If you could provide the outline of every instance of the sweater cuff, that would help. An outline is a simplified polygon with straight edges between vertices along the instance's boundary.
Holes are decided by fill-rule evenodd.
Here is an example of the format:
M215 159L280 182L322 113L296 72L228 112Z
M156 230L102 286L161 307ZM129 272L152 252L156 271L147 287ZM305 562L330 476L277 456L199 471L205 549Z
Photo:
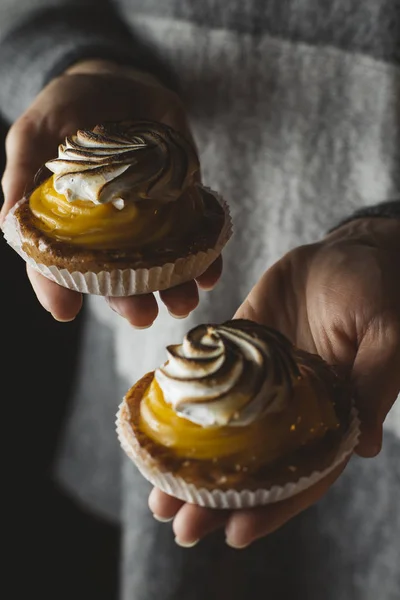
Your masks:
M391 200L374 205L361 208L357 210L347 217L342 220L328 231L329 234L346 224L357 219L364 218L391 218L400 219L400 200Z
M134 39L115 13L99 6L95 11L74 4L74 8L49 9L31 14L28 22L20 24L18 28L11 31L0 42L0 111L5 121L11 123L25 110L47 83L77 61L84 59L106 59L134 67L153 75L169 88L176 90L177 86L172 75L157 55L141 41Z

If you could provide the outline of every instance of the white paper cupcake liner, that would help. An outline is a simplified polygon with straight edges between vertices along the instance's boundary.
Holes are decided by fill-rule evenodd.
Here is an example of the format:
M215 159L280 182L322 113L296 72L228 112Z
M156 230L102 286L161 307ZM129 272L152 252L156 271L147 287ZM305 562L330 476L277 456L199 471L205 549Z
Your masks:
M128 409L124 400L120 406L117 414L116 423L117 435L122 448L127 455L135 464L143 476L152 484L168 494L187 502L205 507L220 509L232 509L249 508L268 504L286 499L307 489L326 476L350 456L357 444L360 433L360 423L357 410L354 405L351 410L351 417L348 429L340 444L335 457L329 467L321 471L315 471L310 475L288 483L283 486L274 486L268 489L248 490L237 491L233 489L227 490L198 488L193 484L185 482L182 478L168 472L161 472L156 463L149 454L142 449L137 440L127 418Z
M25 198L19 201L8 213L2 228L5 240L27 263L44 276L62 286L82 293L106 296L126 296L144 294L170 288L200 276L217 258L232 235L232 221L228 205L218 194L208 188L201 186L208 192L213 194L223 208L225 215L225 222L217 241L214 247L160 266L146 268L103 271L98 273L88 272L70 272L67 268L60 269L55 266L48 266L38 263L26 254L22 248L22 238L18 222L14 215L15 211L20 204L27 201Z

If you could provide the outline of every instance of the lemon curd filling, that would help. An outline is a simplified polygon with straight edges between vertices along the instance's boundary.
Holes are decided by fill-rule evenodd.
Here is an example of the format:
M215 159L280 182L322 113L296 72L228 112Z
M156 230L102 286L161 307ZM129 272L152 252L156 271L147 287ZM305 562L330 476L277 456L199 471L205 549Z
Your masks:
M334 430L340 426L332 404L328 399L321 399L313 387L302 378L295 384L293 396L285 410L267 415L246 426L202 427L180 416L165 402L161 388L154 379L144 394L141 402L139 427L144 434L154 442L172 450L176 456L184 458L209 459L223 459L231 456L252 464L267 464L291 452L304 445L320 438L329 430Z
M165 204L148 200L136 202L126 202L122 209L116 208L112 203L98 204L85 200L69 201L55 190L52 176L33 191L29 200L30 208L34 216L35 226L41 231L55 240L90 248L103 249L119 249L141 247L155 244L170 235L178 226L181 231L188 231L195 227L202 212L202 200L199 192L194 188L186 191L178 200Z

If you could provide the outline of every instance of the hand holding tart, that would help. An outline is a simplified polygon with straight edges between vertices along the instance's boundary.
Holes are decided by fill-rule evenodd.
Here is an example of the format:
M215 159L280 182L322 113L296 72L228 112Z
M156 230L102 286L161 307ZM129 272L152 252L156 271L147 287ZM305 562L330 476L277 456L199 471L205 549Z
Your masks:
M123 296L153 292L174 286L200 276L218 256L231 235L231 222L227 205L220 197L199 183L199 161L195 150L185 138L168 126L150 121L125 121L98 125L92 130L80 130L59 146L58 158L48 161L38 175L35 188L9 212L3 225L5 239L26 261L44 275L63 286L80 292L114 296Z
M140 379L127 393L117 414L117 431L122 447L147 479L165 492L189 502L216 508L239 508L264 504L285 498L305 489L327 474L351 453L358 440L358 421L353 408L349 390L332 368L318 356L297 349L279 332L247 320L234 320L218 325L201 325L189 331L182 344L169 346L167 363Z

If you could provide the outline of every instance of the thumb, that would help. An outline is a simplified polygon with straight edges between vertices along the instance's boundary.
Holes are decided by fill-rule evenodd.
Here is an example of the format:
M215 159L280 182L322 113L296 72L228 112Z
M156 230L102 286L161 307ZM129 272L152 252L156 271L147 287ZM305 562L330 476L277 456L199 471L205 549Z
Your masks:
M256 322L277 329L294 343L293 315L298 315L300 309L297 289L292 284L290 277L287 276L287 267L288 259L283 258L267 269L251 290L241 305L237 310L233 318L236 319L248 319Z
M361 425L361 433L359 445L357 446L356 453L364 457L373 457L379 453L382 443L382 426L387 415L400 393L400 324L399 320L385 321L377 318L369 327L359 346L353 367L352 375L355 388L356 400L360 415Z
M44 162L50 158L52 145L47 138L46 133L42 130L34 113L26 113L10 128L6 140L6 166L1 183L4 195L4 202L0 214L0 227L7 213L14 204L22 198L27 189L32 185L35 175Z

